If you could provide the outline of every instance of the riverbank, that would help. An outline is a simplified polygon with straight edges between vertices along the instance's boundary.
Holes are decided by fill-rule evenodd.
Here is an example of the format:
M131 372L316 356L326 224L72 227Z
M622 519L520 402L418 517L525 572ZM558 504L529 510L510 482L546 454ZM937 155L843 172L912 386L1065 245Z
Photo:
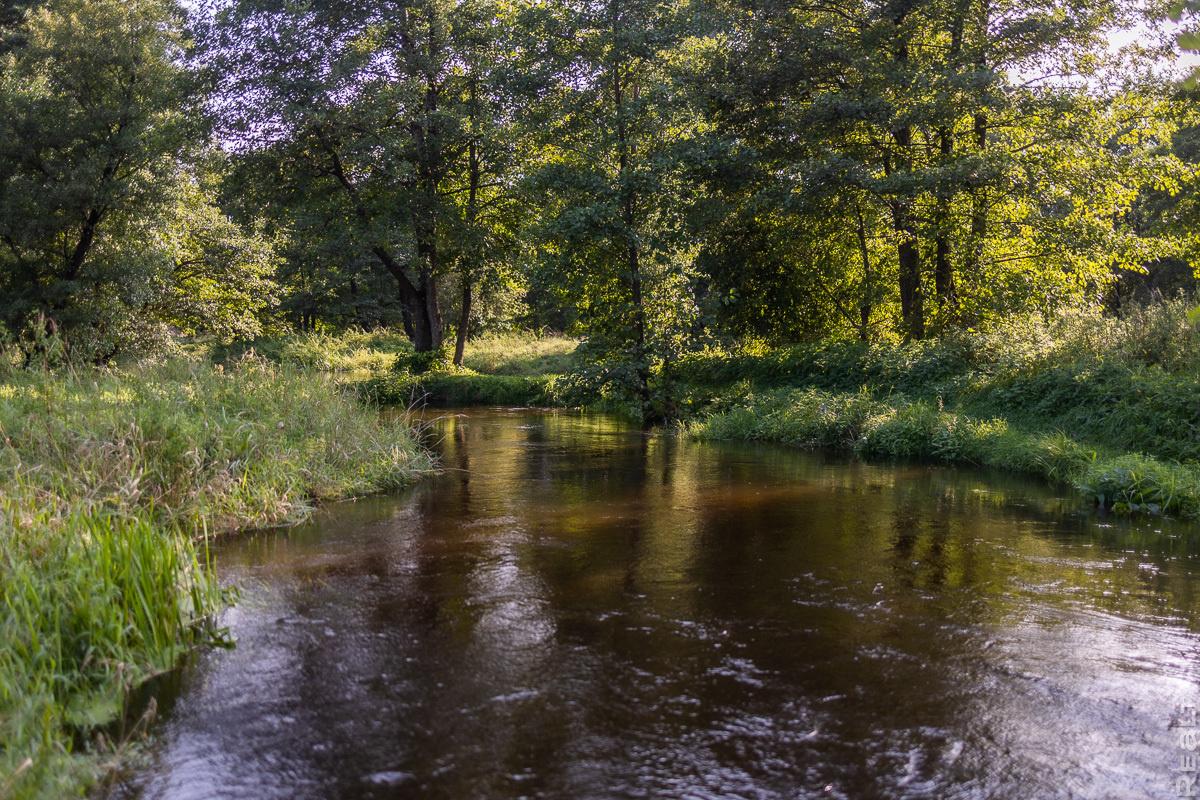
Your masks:
M1071 486L1102 506L1119 512L1142 511L1200 519L1200 346L1200 330L1190 304L1171 301L1118 318L1078 315L1043 321L1023 319L989 333L963 333L923 342L869 346L854 342L826 343L774 350L713 350L693 355L678 366L690 431L698 437L773 441L805 447L835 447L868 456L984 465L1026 473Z
M994 467L1033 475L1076 489L1093 502L1116 512L1150 512L1200 519L1200 323L1189 302L1171 301L1128 311L1122 318L1078 312L1049 319L1023 318L987 332L959 332L916 343L831 341L777 348L745 343L693 352L670 366L668 383L659 372L658 390L686 431L695 437L771 441L794 446L848 450L867 458L910 459ZM621 401L605 386L589 389L571 340L512 336L471 344L466 369L438 368L420 375L400 368L375 373L356 384L363 395L380 404L587 406L619 410Z
M224 601L206 559L204 540L211 533L298 522L318 503L402 486L432 468L405 422L383 417L319 372L247 356L219 365L184 360L127 369L51 373L16 371L0 376L0 642L0 797L76 797L121 746L107 739L103 727L119 715L127 692L151 675L170 668L187 649L221 636L204 621Z
M1050 482L1069 485L1099 506L1120 513L1163 513L1200 520L1200 470L1193 465L1171 462L1134 452L1121 452L1079 441L1060 430L1025 430L1000 417L981 418L940 408L934 402L893 397L887 401L876 400L868 393L832 393L814 389L782 390L744 399L735 408L708 416L687 426L690 434L698 438L769 441L811 449L835 449L853 452L865 458L929 461L984 466L1038 476Z

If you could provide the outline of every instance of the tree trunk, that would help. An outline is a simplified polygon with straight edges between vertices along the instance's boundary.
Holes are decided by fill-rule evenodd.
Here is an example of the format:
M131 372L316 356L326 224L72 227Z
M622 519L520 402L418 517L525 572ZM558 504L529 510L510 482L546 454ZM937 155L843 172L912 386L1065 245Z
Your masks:
M942 188L939 193L935 223L937 231L935 242L935 265L934 269L935 289L939 310L945 311L952 310L957 303L955 281L948 234L949 226L949 209L950 203L949 190ZM953 153L953 133L948 129L939 130L940 150L945 162L949 160Z
M618 152L618 179L622 196L621 211L626 241L626 271L628 276L633 317L634 354L638 396L643 424L648 425L653 423L649 385L649 371L646 322L639 249L636 234L637 212L637 199L635 190L630 186L630 146L625 117L624 94L620 64L614 63L612 73L613 92ZM617 32L617 19L613 14L613 30Z
M407 308L412 321L411 337L415 351L419 353L428 353L436 350L440 343L435 330L435 325L429 314L426 299L423 294Z
M924 337L924 313L920 254L911 216L911 210L907 202L898 202L893 205L893 215L895 230L900 238L897 247L897 253L899 265L899 284L902 314L906 336L912 339L920 339Z
M415 210L412 219L417 241L419 283L415 284L409 277L404 265L398 261L387 246L380 244L371 246L371 252L396 282L402 307L402 320L405 331L417 352L431 352L441 345L442 333L434 275L437 264L437 253L431 217L436 206L429 206L429 213L422 213L420 208ZM343 165L337 149L332 142L322 140L330 161L330 171L344 190L365 229L369 229L374 221L359 192ZM431 173L426 171L426 187Z
M470 91L470 123L472 130L472 136L468 148L468 198L466 214L467 219L468 239L472 247L479 245L472 234L476 233L478 196L481 174L481 168L476 127L477 122L476 111L477 97L475 84L472 83ZM462 366L465 355L465 346L467 341L471 316L473 295L473 271L471 267L477 254L471 250L462 256L461 285L461 305L453 363L457 366Z
M985 241L988 231L988 195L986 187L980 182L972 189L971 234L971 245L968 255L966 267L972 274L976 274L982 262ZM981 163L987 149L988 121L984 96L980 102L980 106L973 115L973 137L978 159ZM975 66L978 73L983 73L987 66L986 44L988 40L990 19L990 7L989 0L980 0L980 15L978 20L980 44Z
M101 210L94 208L89 210L84 219L76 245L66 263L63 278L69 281L75 280L79 275L95 240L96 233L103 215Z
M866 344L870 339L870 320L873 309L872 296L874 289L871 263L867 238L865 221L860 208L856 210L858 224L857 229L858 239L863 269L862 294L860 301L860 314L859 337Z
M415 340L415 332L412 315L408 308L404 303L404 295L401 291L401 298L402 302L401 309L401 323L407 337L411 340Z
M462 284L461 313L457 331L453 363L457 366L462 366L465 354L465 347L468 336L468 329L470 322L472 302L472 287L470 281L464 279Z
M984 244L988 228L988 194L985 186L977 184L972 193L971 234L971 249L967 267L973 274L979 269L983 256ZM975 146L981 157L985 153L987 142L987 114L980 110L974 116L973 122Z
M908 197L897 197L891 201L894 231L897 237L898 280L903 328L906 336L913 339L921 339L924 335L924 314L920 251L912 211L912 199ZM899 150L905 154L911 144L911 130L905 125L892 132ZM910 165L904 160L901 168L907 171Z
M899 289L904 331L909 338L919 339L924 337L924 317L920 252L912 209L914 200L910 195L897 196L892 202L893 223L897 237L897 253L899 269ZM892 132L897 158L898 172L907 173L912 171L912 128L906 123L895 126ZM898 30L898 40L894 60L901 74L900 81L902 87L907 89L909 84L907 73L909 58L909 45L907 32ZM903 26L912 7L912 0L900 0L892 9L892 21L897 29Z
M949 237L951 227L949 218L951 202L959 187L943 186L939 189L936 220L937 232L935 247L935 289L939 310L943 312L951 311L957 306L957 293ZM958 0L950 24L950 47L946 61L946 70L953 84L961 70L962 50L966 21L969 11L970 0ZM951 96L952 120L938 130L939 146L943 168L948 166L954 153L955 141L953 117L957 115L955 98Z

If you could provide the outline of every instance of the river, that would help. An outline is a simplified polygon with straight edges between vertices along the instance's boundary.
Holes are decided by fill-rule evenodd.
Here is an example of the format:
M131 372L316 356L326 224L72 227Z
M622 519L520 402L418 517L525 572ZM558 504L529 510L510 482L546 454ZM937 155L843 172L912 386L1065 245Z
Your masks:
M238 646L195 657L159 699L162 714L144 763L110 790L113 798L980 798L1163 798L1179 796L1178 770L1200 707L1200 535L1165 520L1106 520L1072 497L1011 476L917 465L873 464L768 446L695 443L672 435L642 433L608 418L563 412L483 410L443 414L431 431L446 470L407 492L326 507L303 527L231 537L215 553L221 578L241 588L241 600L222 616Z

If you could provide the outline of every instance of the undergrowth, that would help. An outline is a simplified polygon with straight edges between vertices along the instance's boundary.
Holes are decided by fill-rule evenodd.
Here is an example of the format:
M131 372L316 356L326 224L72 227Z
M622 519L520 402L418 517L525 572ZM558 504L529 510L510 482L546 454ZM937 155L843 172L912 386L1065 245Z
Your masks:
M789 388L812 388L841 393L866 392L878 399L897 397L927 401L975 418L1000 418L1024 430L1047 433L1059 432L1113 451L1137 452L1166 461L1200 462L1200 330L1191 302L1176 300L1129 310L1121 318L1079 311L1048 319L1022 318L987 332L958 332L936 339L906 343L822 342L775 349L749 343L727 348L712 348L686 356L673 370L683 386L681 403L692 418L720 412L746 394Z
M129 688L175 663L182 652L213 635L203 621L222 601L205 556L204 535L236 528L293 522L303 518L317 501L363 494L401 485L432 466L403 420L389 421L355 401L328 376L249 356L219 366L181 361L117 371L11 372L0 377L0 680L0 797L59 797L77 795L97 773L114 744L104 739L101 727L118 713Z

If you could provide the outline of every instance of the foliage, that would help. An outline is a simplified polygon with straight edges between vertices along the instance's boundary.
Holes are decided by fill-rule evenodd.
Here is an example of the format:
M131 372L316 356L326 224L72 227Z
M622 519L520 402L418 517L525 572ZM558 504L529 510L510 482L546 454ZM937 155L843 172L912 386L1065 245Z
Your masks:
M5 743L0 762L6 795L62 797L93 776L96 764L73 744L120 711L125 691L148 676L173 665L182 650L208 636L198 623L219 601L197 534L296 521L308 513L314 501L357 495L401 485L431 467L403 420L390 421L355 403L327 377L247 357L224 366L178 361L121 371L95 370L58 373L10 370L0 382L0 595L0 737ZM92 752L107 752L110 742L92 740Z
M508 267L502 256L511 249L512 199L509 174L520 142L508 129L514 104L507 87L510 76L502 59L511 12L507 4L486 2L390 4L282 3L240 0L222 5L201 23L205 64L223 77L218 116L225 135L236 142L248 171L241 182L254 188L258 202L280 208L277 224L291 228L293 258L306 259L309 245L316 245L322 261L354 283L365 265L395 286L405 326L419 352L435 351L443 344L442 283L455 275L469 315L471 290ZM306 276L292 268L292 280Z
M60 332L76 360L104 360L119 353L162 347L173 327L185 333L205 332L224 337L256 333L274 294L267 279L274 267L270 241L235 225L215 206L215 189L197 112L195 78L183 66L188 48L181 9L167 0L45 0L13 18L17 39L0 57L0 296L0 322L19 335L39 326Z
M688 240L683 212L688 188L679 151L697 120L680 101L676 76L689 58L687 42L694 21L685 6L613 0L597 5L563 2L548 4L545 12L531 19L531 35L554 43L541 63L548 83L532 113L541 124L543 152L528 181L543 214L531 231L539 250L535 281L557 292L563 302L578 310L572 331L585 336L589 362L604 373L599 383L626 385L637 400L642 418L659 419L651 373L668 368L686 346L697 311L691 289L694 243Z
M1068 14L1051 2L902 2L800 6L787 2L713 3L722 20L698 95L711 122L699 136L707 152L720 153L700 170L706 189L698 232L706 243L699 259L712 279L712 312L733 330L785 341L829 334L873 340L897 332L916 339L933 330L994 323L1012 314L1093 301L1119 270L1133 270L1179 247L1178 231L1140 229L1132 210L1140 190L1158 189L1175 195L1188 171L1169 147L1176 119L1164 83L1145 78L1147 51L1111 53L1104 48L1106 29L1132 24L1143 9L1120 0L1086 4Z

